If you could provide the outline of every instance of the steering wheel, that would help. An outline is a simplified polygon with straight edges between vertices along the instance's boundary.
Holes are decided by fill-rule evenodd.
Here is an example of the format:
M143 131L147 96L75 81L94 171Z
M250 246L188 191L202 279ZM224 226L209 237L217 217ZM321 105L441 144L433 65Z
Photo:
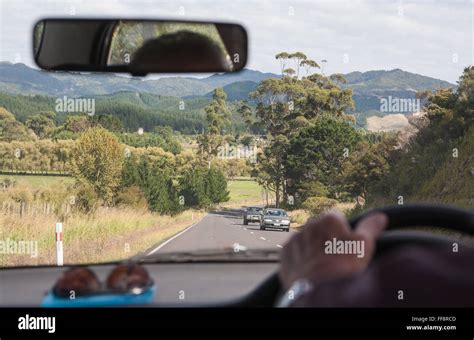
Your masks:
M388 216L388 225L386 231L377 241L376 252L375 256L379 256L383 252L390 248L410 243L421 245L451 245L453 241L450 237L441 235L431 234L425 232L403 231L404 228L427 226L452 230L471 235L474 235L474 212L453 207L441 205L408 205L404 206L395 206L371 210L354 218L348 222L353 229L361 219L374 212L382 212ZM274 305L282 290L280 281L276 272L270 276L251 293L237 304L240 307L270 307Z

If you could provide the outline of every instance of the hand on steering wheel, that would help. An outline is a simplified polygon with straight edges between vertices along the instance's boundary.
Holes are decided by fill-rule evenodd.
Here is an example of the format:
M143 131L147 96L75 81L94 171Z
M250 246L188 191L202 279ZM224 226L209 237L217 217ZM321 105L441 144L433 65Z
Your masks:
M239 306L266 307L273 306L282 292L283 285L286 290L293 281L306 276L310 279L314 279L316 283L348 275L362 270L369 264L370 259L390 248L408 244L423 245L436 245L452 247L453 241L452 237L423 232L404 231L400 229L422 226L451 229L465 234L474 235L474 212L448 206L419 204L415 205L396 206L373 210L359 216L349 221L350 227L357 229L353 232L347 229L347 224L341 224L332 217L330 222L337 226L337 235L329 226L323 227L322 222L315 230L319 238L326 237L324 231L317 231L318 227L325 228L332 238L342 237L346 240L365 240L365 253L362 259L353 258L349 261L350 265L341 264L337 258L343 258L335 255L333 260L320 260L312 258L321 252L321 246L311 249L316 246L303 240L295 241L294 247L289 243L289 248L293 251L283 250L282 265L286 269L270 276L255 290L239 303ZM390 232L379 234L384 230L382 220L374 220L382 217L367 217L375 213L381 213L387 217L387 225L385 229ZM320 271L311 272L311 268L322 267L323 262L328 267ZM295 237L303 238L304 230ZM297 268L288 268L289 262ZM303 247L300 251L295 245L297 244ZM365 220L364 224L359 224L361 220ZM287 255L291 259L284 259ZM327 270L327 274L320 274ZM373 249L376 242L376 250ZM322 276L318 279L318 273ZM341 266L343 268L332 268Z
M339 213L330 213L321 218L308 221L301 231L292 238L284 248L281 255L281 263L279 276L283 289L287 289L296 281L300 279L307 279L314 285L330 280L351 276L366 269L374 255L376 241L387 225L388 219L384 213L375 213L365 217L358 222L356 228L352 229L344 216Z

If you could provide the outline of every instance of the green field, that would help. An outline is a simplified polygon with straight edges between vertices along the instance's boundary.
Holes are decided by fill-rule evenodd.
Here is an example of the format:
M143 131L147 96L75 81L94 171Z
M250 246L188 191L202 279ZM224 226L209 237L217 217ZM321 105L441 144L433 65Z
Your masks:
M0 175L0 182L5 179L9 179L14 181L18 184L22 184L35 187L44 186L55 185L53 184L61 182L68 183L73 183L73 177L59 176L53 176L31 175Z
M253 180L249 179L243 180L234 180L228 182L228 189L230 192L230 200L222 205L227 206L238 207L253 204L265 204L263 191L261 186ZM269 194L269 199L273 197L273 196Z
M250 179L241 179L237 180L228 181L228 189L230 192L230 200L224 204L226 206L237 206L253 204L264 204L264 196L262 192L262 189L258 183ZM73 182L73 177L57 176L27 175L0 175L0 182L7 178L14 181L18 184L34 188L51 186L61 182L68 184ZM270 194L269 197L273 197Z

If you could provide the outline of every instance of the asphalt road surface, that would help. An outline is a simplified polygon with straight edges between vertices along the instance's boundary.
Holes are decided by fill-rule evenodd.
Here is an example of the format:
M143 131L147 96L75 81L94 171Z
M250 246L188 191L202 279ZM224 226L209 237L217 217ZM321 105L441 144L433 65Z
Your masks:
M189 251L212 250L238 247L242 250L281 248L294 233L294 231L286 232L276 229L268 229L261 231L258 223L249 223L249 225L243 225L242 210L227 210L206 214L200 221L164 242L153 247L148 251L147 255L158 253L165 253Z

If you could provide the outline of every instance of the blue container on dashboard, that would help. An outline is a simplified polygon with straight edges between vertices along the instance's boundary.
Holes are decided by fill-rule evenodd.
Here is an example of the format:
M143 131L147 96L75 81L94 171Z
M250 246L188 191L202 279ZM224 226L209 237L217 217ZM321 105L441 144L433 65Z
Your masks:
M134 291L126 292L122 292L106 291L90 294L86 296L78 296L73 299L66 298L56 295L52 290L48 292L41 303L41 307L48 308L65 308L69 307L73 308L102 307L124 306L131 305L140 305L152 303L156 293L156 284L152 283L151 285Z

